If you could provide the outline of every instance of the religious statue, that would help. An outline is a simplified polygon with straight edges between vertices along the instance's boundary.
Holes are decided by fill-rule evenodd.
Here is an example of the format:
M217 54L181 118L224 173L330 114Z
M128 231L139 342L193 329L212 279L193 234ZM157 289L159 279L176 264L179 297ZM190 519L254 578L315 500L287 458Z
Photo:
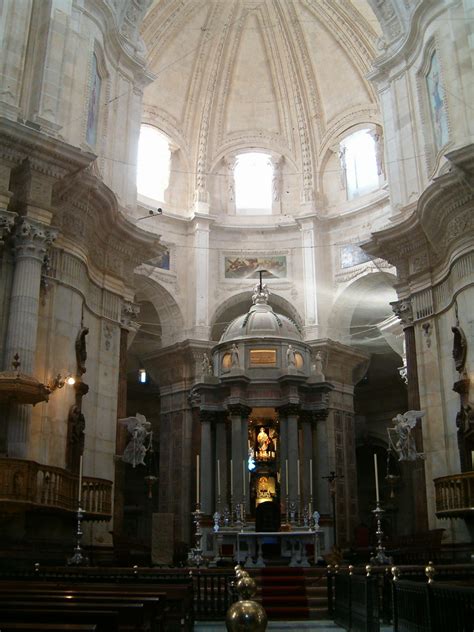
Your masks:
M323 368L323 362L322 357L320 351L317 351L317 352L314 358L314 362L312 366L313 372L315 375L320 376L324 379Z
M119 419L119 422L126 425L128 432L132 437L126 447L122 456L123 461L130 464L134 467L139 464L145 465L145 456L147 452L151 447L152 438L151 423L147 421L145 417L137 412L135 417L130 417Z
M254 288L254 292L252 296L252 300L253 304L262 303L267 303L270 293L266 284L262 283L257 283Z
M295 367L296 363L296 359L295 352L291 343L288 347L286 354L288 367Z
M87 357L86 343L85 338L89 332L89 328L82 326L76 338L75 344L77 371L78 376L83 375L86 371L86 367L85 365Z
M395 427L387 429L390 443L399 456L399 461L414 461L418 458L423 458L423 454L416 451L415 437L412 432L416 425L417 419L421 418L425 415L425 411L411 410L403 414L398 414L391 420L395 423ZM396 435L396 441L393 440L392 434Z
M237 346L234 342L231 349L231 367L238 367L240 366L239 357L239 351Z
M203 376L207 376L212 375L212 366L209 357L206 352L204 353L201 364L202 370L202 374Z
M264 427L261 427L260 430L259 434L257 436L257 440L259 452L266 452L267 450L268 445L270 441L267 433L266 432Z

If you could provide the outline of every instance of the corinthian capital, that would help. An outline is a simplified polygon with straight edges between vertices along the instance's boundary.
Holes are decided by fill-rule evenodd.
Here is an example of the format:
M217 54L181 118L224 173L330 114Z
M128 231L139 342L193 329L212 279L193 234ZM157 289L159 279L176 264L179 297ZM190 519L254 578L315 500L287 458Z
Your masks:
M410 298L401 300L392 302L390 304L394 313L399 319L404 327L413 324L413 310Z
M43 262L49 248L57 237L57 232L56 230L37 221L24 217L20 217L17 221L13 233L13 241L16 258L28 257L35 258Z
M0 248L3 246L6 239L11 232L13 228L15 219L17 215L16 214L0 208Z

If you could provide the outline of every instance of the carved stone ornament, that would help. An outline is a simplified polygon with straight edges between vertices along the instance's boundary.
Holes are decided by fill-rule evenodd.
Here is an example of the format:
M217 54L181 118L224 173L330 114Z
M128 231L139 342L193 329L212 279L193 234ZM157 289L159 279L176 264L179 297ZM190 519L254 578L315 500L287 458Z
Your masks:
M13 228L16 214L2 209L0 209L0 248L2 247L5 241L11 232Z
M75 347L76 354L77 372L78 375L81 376L87 371L85 365L87 357L86 343L85 338L89 331L88 327L82 327L79 332L76 338Z
M402 299L402 300L391 302L390 304L394 313L405 326L411 325L413 322L413 311L410 299Z
M467 340L465 335L462 329L456 325L451 328L454 335L453 340L453 348L452 352L455 365L457 372L463 372L466 360L467 348Z
M122 305L121 316L121 323L122 327L126 328L134 328L138 326L136 321L140 312L140 307L136 304L129 301L124 301Z
M13 241L16 254L17 257L30 257L39 259L43 265L45 255L57 236L57 231L40 223L24 217L21 217L17 222L13 234Z

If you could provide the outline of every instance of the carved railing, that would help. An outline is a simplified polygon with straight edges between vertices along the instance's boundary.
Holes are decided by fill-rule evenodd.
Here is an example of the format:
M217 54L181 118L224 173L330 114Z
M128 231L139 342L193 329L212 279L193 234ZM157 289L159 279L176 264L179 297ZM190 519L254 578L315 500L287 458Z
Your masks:
M436 515L440 518L444 517L449 518L464 517L474 514L474 471L459 474L447 476L434 479L436 498Z
M78 489L78 477L61 468L40 464L30 460L7 458L0 458L0 506L6 508L7 504L13 508L20 505L32 508L48 508L56 510L72 512L77 511ZM107 480L89 477L82 477L82 506L85 511L85 520L107 520L111 518L112 510L112 482Z

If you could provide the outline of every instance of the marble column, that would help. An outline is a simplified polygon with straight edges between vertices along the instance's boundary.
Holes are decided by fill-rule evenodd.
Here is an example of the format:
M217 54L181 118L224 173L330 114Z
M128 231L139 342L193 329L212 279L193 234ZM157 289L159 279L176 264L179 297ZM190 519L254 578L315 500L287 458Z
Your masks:
M210 220L207 218L195 218L194 223L194 259L195 265L194 269L195 281L195 306L194 337L198 339L209 339L209 319L208 315L209 293L209 260Z
M313 445L312 422L312 413L306 413L300 417L301 419L303 450L301 466L301 490L303 507L308 505L310 494L310 460L313 459L313 471L314 473Z
M213 486L214 478L213 473L214 469L212 456L213 452L212 445L212 414L208 411L200 410L201 434L201 453L200 476L200 497L201 511L207 515L213 515Z
M233 493L233 503L241 503L243 498L243 461L247 456L247 449L244 450L244 429L245 431L245 446L247 445L246 441L247 437L247 419L251 409L241 405L231 405L229 409L231 424L231 443L232 465Z
M280 433L280 494L284 513L286 510L287 483L286 474L286 462L288 458L288 422L284 410L279 409Z
M286 457L288 460L288 497L290 505L293 503L297 509L298 483L298 478L299 474L298 469L299 450L298 439L298 431L299 409L297 406L290 405L283 408L282 413L286 417L287 431L287 453ZM284 491L286 495L286 486Z
M306 332L309 337L316 338L318 334L318 315L317 292L317 284L315 258L315 228L314 224L315 220L314 215L306 218L299 220L301 230L302 242L303 266L304 295L305 305L305 328Z
M18 352L21 362L20 371L33 376L34 372L42 266L49 247L56 237L55 231L36 221L23 217L17 221L13 238L15 265L10 301L4 367L9 370L14 355ZM27 447L31 410L31 406L23 405L11 405L9 415L7 442L8 456L22 458L27 457Z
M218 459L220 463L220 489L221 493L220 498L220 511L222 512L227 503L226 489L228 488L227 483L227 467L228 463L227 458L227 444L225 420L220 417L216 424L216 435L215 439L216 443L216 506L218 501L217 462Z

